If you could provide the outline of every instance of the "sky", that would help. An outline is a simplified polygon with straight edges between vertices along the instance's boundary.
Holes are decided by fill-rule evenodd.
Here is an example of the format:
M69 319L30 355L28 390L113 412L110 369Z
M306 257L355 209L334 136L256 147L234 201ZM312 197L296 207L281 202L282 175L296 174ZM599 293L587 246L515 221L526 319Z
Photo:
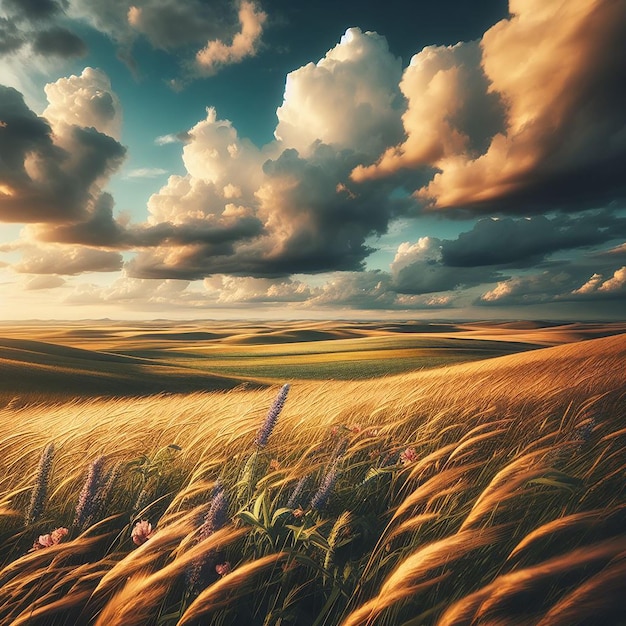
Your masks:
M304 3L281 0L0 0L0 319L124 319L321 318L623 320L626 285L626 0L466 0Z

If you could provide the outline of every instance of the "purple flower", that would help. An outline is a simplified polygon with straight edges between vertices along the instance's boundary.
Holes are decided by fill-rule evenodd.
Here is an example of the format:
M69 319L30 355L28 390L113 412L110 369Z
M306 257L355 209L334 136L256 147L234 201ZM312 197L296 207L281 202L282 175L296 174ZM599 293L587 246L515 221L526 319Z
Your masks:
M34 523L43 511L51 470L54 451L54 445L51 441L44 449L41 454L35 479L35 484L32 491L29 506L26 515L26 521L28 525Z
M304 489L307 485L311 475L307 475L299 479L287 503L286 507L293 509L299 504L302 493Z
M264 448L275 426L280 413L284 405L290 386L289 384L285 384L279 392L270 408L268 413L259 431L255 440L256 445L260 448Z
M228 502L224 488L218 483L215 493L203 522L199 530L198 536L200 541L206 539L214 532L218 530L228 522ZM216 552L212 550L201 557L192 562L189 566L186 573L187 584L193 593L197 593L206 583L206 575L210 565L215 563L216 557Z
M82 530L93 522L93 519L99 505L98 494L102 486L103 478L103 474L104 456L99 456L90 464L87 477L80 493L73 525L80 530Z
M326 474L316 493L313 497L310 504L311 509L322 510L326 504L331 494L339 474L336 461Z

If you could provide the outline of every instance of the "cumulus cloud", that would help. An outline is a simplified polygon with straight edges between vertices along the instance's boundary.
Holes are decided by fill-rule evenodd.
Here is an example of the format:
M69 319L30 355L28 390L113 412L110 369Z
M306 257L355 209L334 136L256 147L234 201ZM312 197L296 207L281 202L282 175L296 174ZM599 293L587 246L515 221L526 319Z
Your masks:
M389 199L392 184L363 185L353 192L347 185L349 173L361 157L356 153L317 142L305 158L279 141L260 149L239 136L230 122L218 119L215 110L209 108L206 118L190 130L183 151L183 159L188 175L171 176L165 186L150 198L148 223L154 234L168 222L180 232L191 225L197 233L200 224L222 228L235 236L221 242L188 238L185 245L173 246L176 237L172 236L167 245L140 253L129 266L129 272L140 278L178 278L195 279L222 273L261 278L285 276L295 273L362 269L364 260L372 250L364 242L371 233L383 233L392 218L408 209L405 199ZM320 114L331 115L323 107Z
M316 142L332 145L340 149L346 148L375 156L385 145L401 136L400 114L402 105L398 85L401 74L401 60L391 55L385 38L373 32L363 33L359 28L349 28L338 44L316 63L310 63L287 75L283 103L277 110L278 124L274 134L285 145L297 149L304 157L313 150Z
M27 222L49 222L69 220L81 215L99 193L99 186L118 167L125 155L125 149L116 141L92 128L69 125L55 133L46 119L39 117L27 107L21 94L14 89L0 86L0 118L4 123L0 130L0 219L4 221Z
M302 302L308 300L314 291L310 286L300 281L292 279L276 280L260 278L230 276L226 275L216 275L203 280L203 284L208 296L217 304L232 304L255 303L262 304Z
M358 181L370 178L380 178L403 168L411 168L437 166L445 159L458 154L481 150L493 135L500 130L503 122L502 104L496 94L488 92L488 83L480 64L480 50L476 41L449 46L430 46L413 56L402 77L400 88L408 103L407 109L402 118L406 139L399 145L388 148L374 165L356 167L352 177Z
M357 168L353 175L357 180L384 175L404 167L434 167L438 171L430 182L417 190L417 197L435 209L456 207L526 214L552 208L567 210L595 207L626 193L622 167L626 152L626 135L623 113L626 103L626 67L622 61L626 31L624 2L605 0L583 0L576 3L510 0L511 18L500 22L487 31L480 42L480 58L471 58L471 44L452 49L426 49L414 57L401 83L409 106L403 119L407 139L385 153L373 168ZM493 111L499 101L504 106L503 128L488 124L488 118L476 116L481 106ZM463 120L478 120L474 142Z
M24 244L21 247L23 254L22 259L12 267L18 273L52 275L75 275L87 272L108 272L119 271L122 267L122 255L116 252L78 246L71 247L51 244L46 245Z
M626 297L626 265L613 270L609 265L602 266L596 271L591 270L593 262L571 262L537 273L513 277L499 283L476 300L475 304L492 306L525 305L565 302L608 300L622 299Z
M593 274L587 282L577 289L571 292L574 295L587 295L591 294L598 295L622 295L626 296L626 265L614 271L613 275L609 278L605 278L602 274Z
M263 29L263 25L267 17L253 2L242 0L238 14L241 30L234 35L230 44L225 44L220 38L209 41L205 47L196 53L196 62L201 72L205 75L213 75L222 67L226 65L240 62L246 57L255 55Z
M400 244L390 268L394 289L400 293L409 294L424 294L452 290L462 287L469 287L485 283L492 282L502 275L497 271L476 267L452 267L445 265L442 255L442 241L436 238L428 237L423 237L413 244L407 242Z
M89 128L93 128L100 133L119 139L121 134L122 116L122 108L118 97L112 89L108 76L100 70L88 67L82 71L80 76L74 75L59 79L55 82L47 84L44 89L49 103L42 115L53 125L74 126Z

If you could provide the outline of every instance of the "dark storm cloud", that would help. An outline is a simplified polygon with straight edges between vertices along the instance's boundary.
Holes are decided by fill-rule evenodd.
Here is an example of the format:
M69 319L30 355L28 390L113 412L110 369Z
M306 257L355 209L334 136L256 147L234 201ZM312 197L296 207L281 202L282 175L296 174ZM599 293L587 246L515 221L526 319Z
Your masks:
M91 128L69 126L55 134L47 121L37 115L27 107L21 94L16 89L0 86L0 184L2 192L0 196L0 220L10 222L58 222L75 220L85 213L90 203L94 201L94 185L101 179L109 175L119 166L125 155L125 148L112 138Z
M172 49L192 43L205 43L210 39L221 39L229 32L231 37L237 32L239 24L237 13L237 4L231 0L213 0L209 2L201 0L188 0L184 2L177 0L140 0L125 4L125 12L134 29L144 34L155 48ZM93 9L97 14L99 2L92 2ZM83 0L83 5L89 3Z
M85 42L79 37L67 29L60 27L55 27L37 33L33 42L33 49L37 54L46 55L51 55L65 57L77 57L84 56L88 51Z
M392 284L395 291L402 294L412 294L416 295L440 292L470 287L495 281L504 277L496 268L487 269L475 267L449 267L444 264L441 253L442 243L440 239L424 237L414 244L404 243L399 246L396 256L391 265Z
M0 55L7 54L14 52L19 49L25 44L26 40L24 35L13 21L4 17L0 17Z
M626 236L626 218L617 217L608 211L602 211L573 216L560 215L551 219L544 216L537 216L525 219L480 219L471 231L462 233L454 240L443 240L441 244L442 260L445 265L455 267L468 267L494 265L522 267L540 262L547 256L557 251L593 246Z
M48 19L64 11L68 6L68 0L4 0L5 7L12 13L19 17L25 18L29 20L41 20Z

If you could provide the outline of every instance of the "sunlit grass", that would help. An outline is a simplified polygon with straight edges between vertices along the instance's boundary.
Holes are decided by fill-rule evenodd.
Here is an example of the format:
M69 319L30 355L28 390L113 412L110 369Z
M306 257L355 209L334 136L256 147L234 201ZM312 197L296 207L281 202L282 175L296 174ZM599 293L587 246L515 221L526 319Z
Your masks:
M360 381L306 381L284 376L291 386L279 416L261 439L259 432L280 387L133 398L83 400L3 408L0 415L5 428L0 439L0 624L201 624L305 625L529 624L620 623L626 514L624 486L626 429L624 423L626 335L440 369ZM104 458L95 501L97 514L84 529L76 524L77 508L91 462ZM29 507L42 452L51 441L55 445L42 508L33 521ZM206 532L205 523L219 489L228 502L227 525ZM30 551L38 537L60 527L69 528L68 536L56 544ZM137 520L148 520L155 532L139 547L130 535ZM189 571L201 563L203 583L190 587Z

